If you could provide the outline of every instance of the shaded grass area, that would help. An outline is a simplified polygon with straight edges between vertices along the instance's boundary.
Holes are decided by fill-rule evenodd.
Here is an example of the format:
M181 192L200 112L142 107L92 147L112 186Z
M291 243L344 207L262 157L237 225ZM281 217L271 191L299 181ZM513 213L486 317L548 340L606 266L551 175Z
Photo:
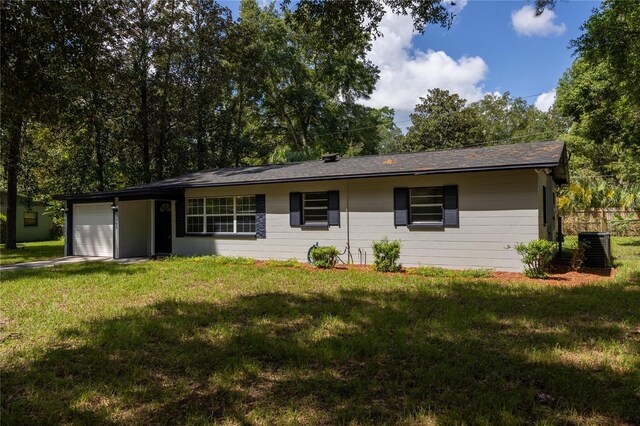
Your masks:
M17 249L6 250L4 244L0 244L0 265L19 263L40 260L50 259L60 257L64 255L64 240L61 239L56 240L35 242L17 243Z
M3 274L0 360L2 371L2 411L4 424L79 422L84 423L343 423L474 423L507 424L538 423L640 423L640 284L630 279L635 253L632 257L615 280L573 288L517 283L507 285L471 278L426 277L406 274L391 275L359 270L328 271L263 267L197 257L130 265L92 263Z

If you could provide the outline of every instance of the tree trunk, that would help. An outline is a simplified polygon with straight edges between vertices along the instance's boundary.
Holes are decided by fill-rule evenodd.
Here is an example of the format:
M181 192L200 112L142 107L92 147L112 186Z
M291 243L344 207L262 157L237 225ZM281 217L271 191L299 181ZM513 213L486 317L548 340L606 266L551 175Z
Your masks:
M236 135L236 145L234 150L235 152L235 167L240 167L240 162L241 156L240 154L243 149L242 130L242 117L244 101L243 92L243 88L241 85L238 90L238 108L237 112Z
M143 154L143 179L144 183L150 183L150 149L149 126L148 96L148 91L146 78L146 68L145 73L141 82L141 111Z
M204 136L204 115L203 111L204 107L203 103L199 101L197 109L196 135L197 161L198 170L202 170L206 168L207 160L206 162L207 157L206 142Z
M104 156L102 148L102 132L101 125L94 121L94 145L95 153L96 157L97 169L98 191L105 191L104 168Z
M20 157L22 130L23 121L20 116L14 119L9 140L8 154L5 160L5 167L7 174L7 239L5 249L16 249L16 243L17 209L17 188L18 172Z

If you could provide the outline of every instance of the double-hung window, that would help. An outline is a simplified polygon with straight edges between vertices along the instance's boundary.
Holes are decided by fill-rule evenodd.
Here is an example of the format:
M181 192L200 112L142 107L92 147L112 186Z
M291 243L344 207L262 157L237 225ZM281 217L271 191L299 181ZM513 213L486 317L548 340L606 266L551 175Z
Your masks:
M23 219L23 226L27 227L30 226L38 226L38 213L36 212L24 212Z
M250 233L252 234L256 232L256 195L248 196L237 196L194 198L187 199L186 218L186 233L203 233L212 234L219 233L223 234L242 233Z
M303 214L303 221L302 223L307 225L322 224L326 225L328 222L328 198L329 200L328 192L310 192L302 194Z
M443 208L444 204L443 187L430 187L410 188L410 204L409 219L411 224L439 224L443 223Z

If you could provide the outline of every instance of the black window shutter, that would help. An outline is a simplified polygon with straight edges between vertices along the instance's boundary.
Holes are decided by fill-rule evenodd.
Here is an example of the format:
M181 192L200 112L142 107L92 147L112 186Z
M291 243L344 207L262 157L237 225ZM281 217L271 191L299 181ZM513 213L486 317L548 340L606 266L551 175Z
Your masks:
M340 218L339 195L339 191L328 191L328 226L340 226Z
M405 226L409 224L409 188L394 188L394 226Z
M443 219L445 227L459 227L459 218L458 195L458 186L444 186L443 189L444 200L443 211Z
M175 219L176 233L176 237L185 237L185 198L178 198L175 203Z
M543 208L543 224L546 225L547 225L547 193L546 186L543 186L542 190Z
M290 193L290 226L294 227L298 227L302 225L302 194L299 192Z
M256 194L256 238L261 239L266 238L266 205L265 194Z

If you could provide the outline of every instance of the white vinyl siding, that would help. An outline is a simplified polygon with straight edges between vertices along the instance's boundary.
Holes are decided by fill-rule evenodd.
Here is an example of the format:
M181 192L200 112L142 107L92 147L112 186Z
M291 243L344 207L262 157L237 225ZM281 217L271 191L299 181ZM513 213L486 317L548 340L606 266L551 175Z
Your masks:
M257 259L285 259L294 258L305 262L308 248L316 242L322 245L332 245L342 252L348 239L355 262L359 263L358 252L366 253L368 263L373 263L372 242L386 237L401 240L401 263L406 266L431 265L452 268L491 268L508 271L521 271L522 267L519 257L513 248L518 242L528 242L538 237L538 212L537 177L534 170L464 173L442 175L374 178L213 188L187 189L187 198L222 197L266 193L266 239L238 239L190 237L173 238L173 253L184 255L209 254L250 257ZM446 185L458 185L460 226L455 228L408 229L394 226L393 194L394 188L442 187ZM326 192L330 190L340 191L340 226L319 229L290 227L289 194L293 192Z

